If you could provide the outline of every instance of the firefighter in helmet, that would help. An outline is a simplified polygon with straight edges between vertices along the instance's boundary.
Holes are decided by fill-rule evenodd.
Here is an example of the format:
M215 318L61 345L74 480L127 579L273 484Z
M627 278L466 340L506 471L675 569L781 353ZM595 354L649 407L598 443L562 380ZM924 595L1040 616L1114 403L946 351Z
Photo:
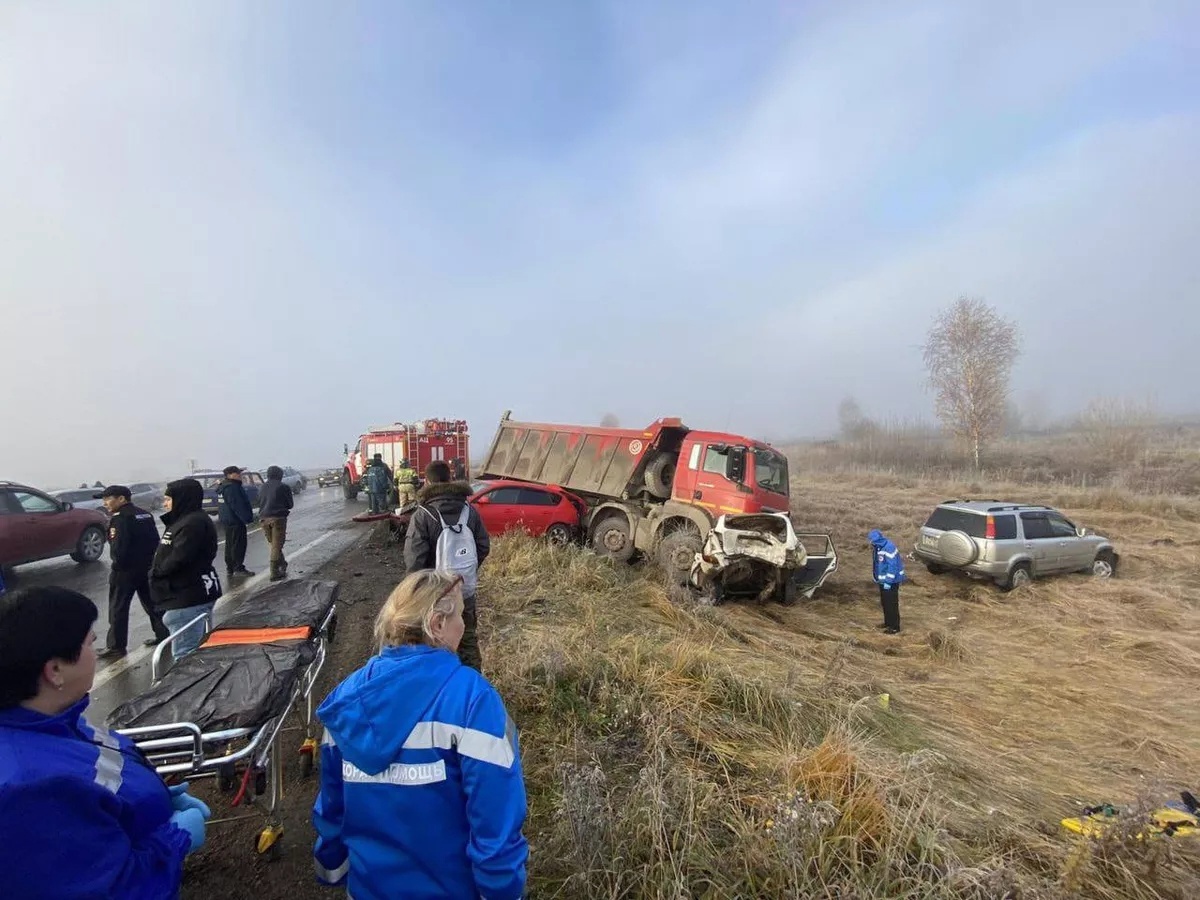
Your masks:
M417 472L410 467L409 459L402 459L395 473L395 481L397 493L397 504L401 509L416 502L416 488Z

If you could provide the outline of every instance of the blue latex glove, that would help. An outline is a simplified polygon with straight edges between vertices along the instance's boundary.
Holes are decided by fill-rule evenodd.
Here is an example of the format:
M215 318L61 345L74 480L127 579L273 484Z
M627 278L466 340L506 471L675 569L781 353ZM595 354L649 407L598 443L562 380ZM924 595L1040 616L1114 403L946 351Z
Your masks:
M188 833L190 838L189 854L203 846L206 834L205 819L200 810L193 808L176 811L170 818L170 822Z
M204 802L187 794L188 782L170 787L169 791L172 797L172 807L177 812L189 809L198 809L206 822L211 816L211 810Z

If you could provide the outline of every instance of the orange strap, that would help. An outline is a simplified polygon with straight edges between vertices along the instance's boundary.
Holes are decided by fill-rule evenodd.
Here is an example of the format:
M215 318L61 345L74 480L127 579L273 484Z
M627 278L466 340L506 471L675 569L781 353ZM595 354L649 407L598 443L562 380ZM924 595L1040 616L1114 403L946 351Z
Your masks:
M216 646L242 644L261 644L284 640L309 640L313 630L310 626L299 626L300 627L252 629L225 629L211 632L203 642L202 646Z

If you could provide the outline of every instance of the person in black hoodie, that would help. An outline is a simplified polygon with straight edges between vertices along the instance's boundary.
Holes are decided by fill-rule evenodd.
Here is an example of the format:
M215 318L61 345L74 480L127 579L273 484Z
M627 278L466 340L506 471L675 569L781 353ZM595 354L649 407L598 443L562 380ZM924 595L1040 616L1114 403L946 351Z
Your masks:
M436 552L443 521L452 524L457 521L472 492L469 483L451 480L452 474L449 465L444 461L433 461L426 468L427 483L417 494L418 507L413 511L407 531L404 550L406 573L437 568ZM462 663L481 672L481 656L476 633L477 617L476 596L464 596L463 618L465 630L457 652ZM477 561L477 568L481 567L490 550L490 539L485 526L477 511L470 506L466 525L474 536Z
M294 504L292 489L282 481L283 473L280 467L273 465L267 468L267 479L261 493L260 518L264 536L270 547L270 581L275 582L287 577L287 563L282 551L286 538L287 517Z
M155 610L160 613L167 628L174 633L200 615L206 616L210 627L214 605L223 590L213 563L217 554L218 539L215 526L202 507L203 488L195 478L184 478L167 484L164 502L167 512L160 518L166 527L153 560L150 573L151 592ZM176 639L172 647L174 658L178 660L198 647L207 629L202 621Z

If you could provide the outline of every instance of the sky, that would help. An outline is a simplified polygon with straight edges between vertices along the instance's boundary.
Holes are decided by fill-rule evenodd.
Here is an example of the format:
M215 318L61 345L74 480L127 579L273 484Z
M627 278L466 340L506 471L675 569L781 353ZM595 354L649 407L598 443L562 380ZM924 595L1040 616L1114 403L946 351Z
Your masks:
M1131 3L843 2L399 2L4 2L0 22L0 476L47 486L181 475L189 464L331 466L368 425L429 417L466 418L481 454L504 409L525 420L592 424L611 411L627 427L675 414L691 425L777 440L832 433L840 400L851 395L874 418L931 418L919 351L935 315L961 295L980 297L1019 325L1023 351L1013 371L1013 398L1042 415L1068 415L1096 397L1149 397L1163 412L1196 413L1200 352L1200 5L1183 0Z

